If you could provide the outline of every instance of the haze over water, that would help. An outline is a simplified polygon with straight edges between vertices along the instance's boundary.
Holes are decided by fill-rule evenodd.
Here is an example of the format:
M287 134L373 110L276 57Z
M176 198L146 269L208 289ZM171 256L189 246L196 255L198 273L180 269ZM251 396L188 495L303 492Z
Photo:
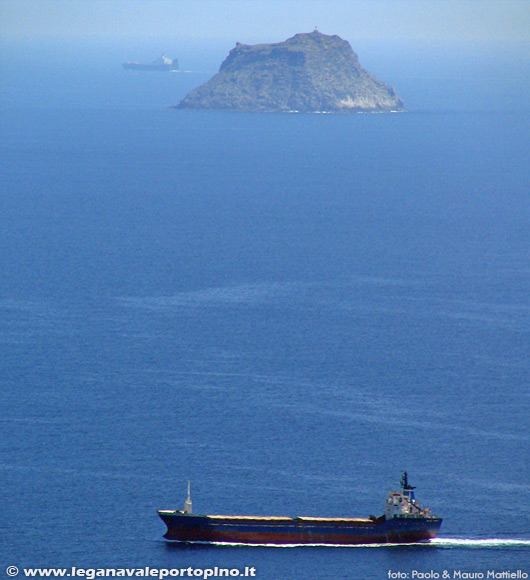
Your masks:
M210 75L211 62L223 60L225 51L183 68L197 73L145 75L123 72L120 63L143 55L97 50L71 53L46 45L38 57L9 43L2 52L0 218L0 393L2 409L2 567L257 567L259 579L387 579L389 571L530 571L529 351L530 123L528 65L504 54L487 61L479 51L461 60L449 54L437 69L434 52L401 62L392 51L365 54L350 40L364 67L394 87L409 111L393 115L263 115L178 111L167 108ZM272 515L359 516L382 513L384 498L406 468L420 500L445 519L434 545L341 549L214 548L167 546L156 508L181 508L189 479L197 512Z

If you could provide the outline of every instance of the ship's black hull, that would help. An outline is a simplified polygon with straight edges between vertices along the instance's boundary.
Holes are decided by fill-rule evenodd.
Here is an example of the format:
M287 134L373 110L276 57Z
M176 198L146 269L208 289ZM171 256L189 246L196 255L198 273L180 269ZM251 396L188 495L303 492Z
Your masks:
M398 517L388 520L381 518L376 519L338 518L302 518L215 516L188 514L179 511L159 510L159 515L168 528L164 538L172 541L241 544L286 545L347 545L397 543L413 543L427 541L435 537L442 522L441 518L429 516L421 517Z

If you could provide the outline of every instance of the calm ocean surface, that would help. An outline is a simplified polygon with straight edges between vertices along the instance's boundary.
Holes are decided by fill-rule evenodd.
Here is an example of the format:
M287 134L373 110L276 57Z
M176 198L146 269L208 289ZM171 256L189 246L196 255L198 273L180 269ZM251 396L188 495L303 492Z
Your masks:
M389 77L410 112L392 115L266 115L176 111L167 108L208 76L126 73L115 63L78 69L71 64L21 67L5 58L1 93L0 262L1 574L8 567L256 567L258 579L386 579L391 572L499 572L530 569L530 95L525 68L494 79L481 69L473 76ZM421 500L444 519L439 539L428 546L353 548L225 548L168 546L155 509L181 507L189 478L196 512L270 515L363 516L382 513L385 496L406 468Z

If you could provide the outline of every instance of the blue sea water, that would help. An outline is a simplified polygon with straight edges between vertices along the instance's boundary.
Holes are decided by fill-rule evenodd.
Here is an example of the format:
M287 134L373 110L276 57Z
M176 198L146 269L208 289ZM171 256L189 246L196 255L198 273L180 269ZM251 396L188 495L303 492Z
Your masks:
M385 579L390 572L427 573L530 571L530 152L530 92L524 67L503 77L455 72L454 76L399 74L391 81L409 109L404 115L266 115L179 111L167 108L203 79L201 74L130 75L107 62L82 66L34 63L23 68L5 58L1 96L0 266L1 534L2 574L6 567L256 567L259 579ZM444 519L439 539L427 546L328 548L185 547L165 544L156 508L181 508L190 479L195 511L206 513L355 516L382 513L384 498L406 468L420 499Z

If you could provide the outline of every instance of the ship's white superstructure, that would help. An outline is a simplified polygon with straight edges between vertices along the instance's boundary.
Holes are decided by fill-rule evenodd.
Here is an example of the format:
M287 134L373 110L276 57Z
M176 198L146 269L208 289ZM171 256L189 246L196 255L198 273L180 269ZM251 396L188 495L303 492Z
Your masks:
M401 481L401 492L390 491L386 503L384 514L385 519L388 520L398 517L425 517L430 515L430 510L424 508L416 501L414 491L415 487L411 486L408 482L407 472L404 472Z

